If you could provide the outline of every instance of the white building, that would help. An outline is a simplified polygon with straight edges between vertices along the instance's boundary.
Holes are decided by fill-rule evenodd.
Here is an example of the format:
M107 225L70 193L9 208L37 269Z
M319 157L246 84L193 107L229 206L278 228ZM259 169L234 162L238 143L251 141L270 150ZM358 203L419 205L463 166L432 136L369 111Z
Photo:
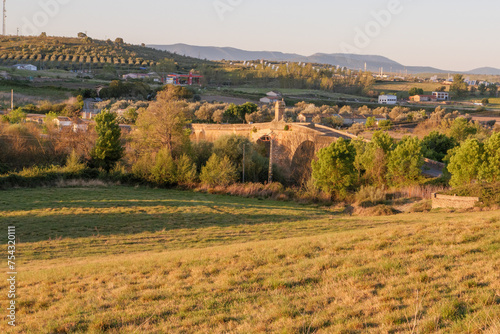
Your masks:
M273 104L282 100L281 94L271 91L272 92L268 92L264 98L260 99L260 102L263 103L269 104Z
M37 67L33 65L29 64L17 64L12 67L19 70L24 70L37 71Z
M388 104L393 105L397 104L397 96L393 95L380 95L379 98L379 104Z
M448 92L433 92L432 94L437 100L438 101L446 101L450 100L450 97Z

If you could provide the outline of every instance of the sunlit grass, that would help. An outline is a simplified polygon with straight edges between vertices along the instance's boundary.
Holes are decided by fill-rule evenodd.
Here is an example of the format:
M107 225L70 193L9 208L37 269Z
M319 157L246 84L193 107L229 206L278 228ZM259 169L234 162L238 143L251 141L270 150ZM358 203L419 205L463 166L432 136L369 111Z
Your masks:
M177 191L119 187L17 190L0 192L0 224L4 226L14 224L21 243L18 281L19 327L13 332L36 333L228 333L361 333L370 332L467 333L498 332L500 313L500 215L498 211L471 213L436 212L375 218L342 216L333 210L288 203ZM0 324L0 331L8 330L5 322ZM6 282L0 281L0 289L5 290Z

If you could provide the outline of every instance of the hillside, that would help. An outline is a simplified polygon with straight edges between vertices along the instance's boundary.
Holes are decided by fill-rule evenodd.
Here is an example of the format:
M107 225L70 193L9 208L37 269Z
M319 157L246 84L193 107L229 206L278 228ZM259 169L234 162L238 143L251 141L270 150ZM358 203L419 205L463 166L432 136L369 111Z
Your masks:
M272 61L278 61L305 62L326 64L356 69L364 69L366 62L367 70L374 72L379 72L382 67L385 72L407 72L412 74L421 73L456 73L457 71L436 68L428 66L410 66L404 65L385 57L376 55L336 54L317 53L310 56L306 56L293 53L288 53L264 51L250 51L227 47L194 46L183 44L174 44L172 45L150 45L150 47L171 52L182 55L215 61L225 60L246 61L261 59ZM500 69L492 68L480 68L465 72L470 74L500 75Z
M498 211L466 213L437 212L379 217L344 216L332 209L312 207L288 202L266 201L172 190L123 187L99 187L94 184L90 187L25 189L7 190L0 193L0 223L16 227L19 243L18 314L19 322L15 332L38 333L228 333L362 333L369 332L400 333L498 333L500 316L499 279L498 273L500 224ZM0 332L10 332L5 321L0 324ZM7 290L7 280L2 280L0 288ZM8 298L5 293L0 299L4 305Z
M28 63L45 68L79 69L88 68L101 68L108 65L136 68L143 67L152 67L165 58L174 59L180 70L189 70L207 62L201 60L143 46L108 41L94 40L88 37L84 38L50 37L0 36L0 64L5 66L20 63Z

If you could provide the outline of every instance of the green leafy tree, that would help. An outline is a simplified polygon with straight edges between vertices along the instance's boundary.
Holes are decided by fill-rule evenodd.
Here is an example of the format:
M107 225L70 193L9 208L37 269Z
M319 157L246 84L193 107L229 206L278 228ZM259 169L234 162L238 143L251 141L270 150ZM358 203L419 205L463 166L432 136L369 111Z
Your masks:
M448 134L458 142L462 142L466 140L470 136L477 134L479 130L477 125L472 123L464 117L460 117L455 119L451 125L449 131L448 129Z
M387 134L381 131L378 131L374 133L371 143L366 143L359 141L355 141L356 151L355 166L359 173L359 176L366 180L369 184L383 185L386 183L387 167L388 158L395 144L394 139Z
M489 182L496 182L500 181L500 131L494 134L485 142L484 147L483 163L482 164L479 173L480 179Z
M447 168L451 175L450 185L455 186L459 186L472 183L473 181L478 179L479 172L483 163L484 145L474 138L468 139L459 146L452 150Z
M124 150L121 143L121 130L116 120L116 115L111 113L107 110L103 110L95 119L96 125L96 130L98 137L95 145L91 152L92 164L97 167L101 167L107 171L111 170L120 159L122 158Z
M201 169L200 179L202 183L212 186L227 186L234 183L238 180L238 171L234 165L226 155L222 158L215 154L213 154L208 160L206 165Z
M225 119L229 121L230 122L240 122L245 121L245 117L247 114L251 114L258 111L258 106L255 104L247 102L246 104L240 105L230 104L228 108L225 110L224 115Z
M423 95L424 93L423 89L422 88L414 87L409 90L409 95L412 96L419 95Z
M391 183L397 185L411 184L417 182L421 176L421 170L424 161L423 156L421 142L417 137L411 137L407 136L399 143L389 157L388 166L388 176Z
M69 155L67 159L66 164L63 169L65 173L72 173L77 174L84 170L86 168L86 164L80 162L80 159L75 150L72 150L71 154Z
M195 183L197 176L197 166L189 156L184 153L176 162L176 176L178 184L184 184Z
M481 95L484 95L488 89L488 88L485 83L481 83L478 87L478 91L479 91Z
M376 123L376 121L375 117L368 117L366 123L366 127L369 128L375 127Z
M341 138L334 142L329 147L321 149L318 154L318 159L312 162L312 176L317 187L328 193L341 199L346 197L348 189L354 186L357 181L357 175L354 166L356 151L354 145L350 142Z
M173 99L171 95L168 91L162 91L157 95L157 100L151 103L147 109L139 114L136 123L137 130L133 135L133 145L137 151L143 151L156 152L166 147L171 154L175 157L179 156L190 146L189 136L189 132L186 127L190 123L186 116L189 111L187 105L184 101Z
M490 96L495 97L497 96L498 90L498 86L495 84L490 84L488 87L488 89Z
M26 114L23 110L22 108L18 108L11 111L6 115L3 116L4 121L8 122L12 124L15 124L24 122L26 119Z
M228 157L235 166L239 174L237 174L242 176L243 168L243 152L245 148L245 177L246 181L250 181L259 182L267 180L268 163L268 159L263 157L258 151L256 146L246 137L234 135L230 135L228 136L224 136L215 141L213 147L213 152L220 157Z
M379 121L379 127L383 130L387 130L387 131L392 129L393 128L393 124L391 120L383 120Z
M162 148L156 155L155 159L155 163L151 170L151 176L150 180L158 184L167 185L171 185L177 182L176 172L177 174L176 165L169 150L166 148Z
M452 137L450 137L437 131L433 131L423 139L422 144L423 151L424 157L436 161L443 162L445 157L449 151L457 146L457 141Z
M450 88L450 92L454 92L458 97L464 97L468 95L468 85L465 81L463 75L459 74L454 75L454 80Z

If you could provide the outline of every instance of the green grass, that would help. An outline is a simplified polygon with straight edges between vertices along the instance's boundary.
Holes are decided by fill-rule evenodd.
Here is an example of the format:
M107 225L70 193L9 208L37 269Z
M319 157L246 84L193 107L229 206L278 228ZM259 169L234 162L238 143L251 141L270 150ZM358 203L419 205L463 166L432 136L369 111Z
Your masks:
M428 83L406 82L380 82L373 85L373 89L380 92L391 93L395 93L399 92L406 93L407 96L409 91L412 87L422 88L425 94L430 94L434 91L439 87L444 86L439 83ZM450 86L446 86L448 91L449 87Z
M437 211L426 214L407 214L385 217L366 217L344 216L332 209L299 205L294 203L257 200L180 191L112 186L97 188L48 188L0 191L0 224L6 232L6 225L16 225L18 241L18 326L12 333L312 333L416 332L421 333L497 333L500 328L500 211L459 213ZM0 332L10 332L4 320L0 325ZM2 293L0 300L4 306L7 298ZM0 281L0 290L6 288L6 282Z
M272 90L278 91L286 96L301 97L329 98L336 99L342 98L349 99L357 99L361 101L369 101L368 98L354 95L344 94L325 91L320 90L302 89L271 89L267 88L247 87L239 87L231 89L236 92L241 92L251 94L260 94L263 98L266 93Z

